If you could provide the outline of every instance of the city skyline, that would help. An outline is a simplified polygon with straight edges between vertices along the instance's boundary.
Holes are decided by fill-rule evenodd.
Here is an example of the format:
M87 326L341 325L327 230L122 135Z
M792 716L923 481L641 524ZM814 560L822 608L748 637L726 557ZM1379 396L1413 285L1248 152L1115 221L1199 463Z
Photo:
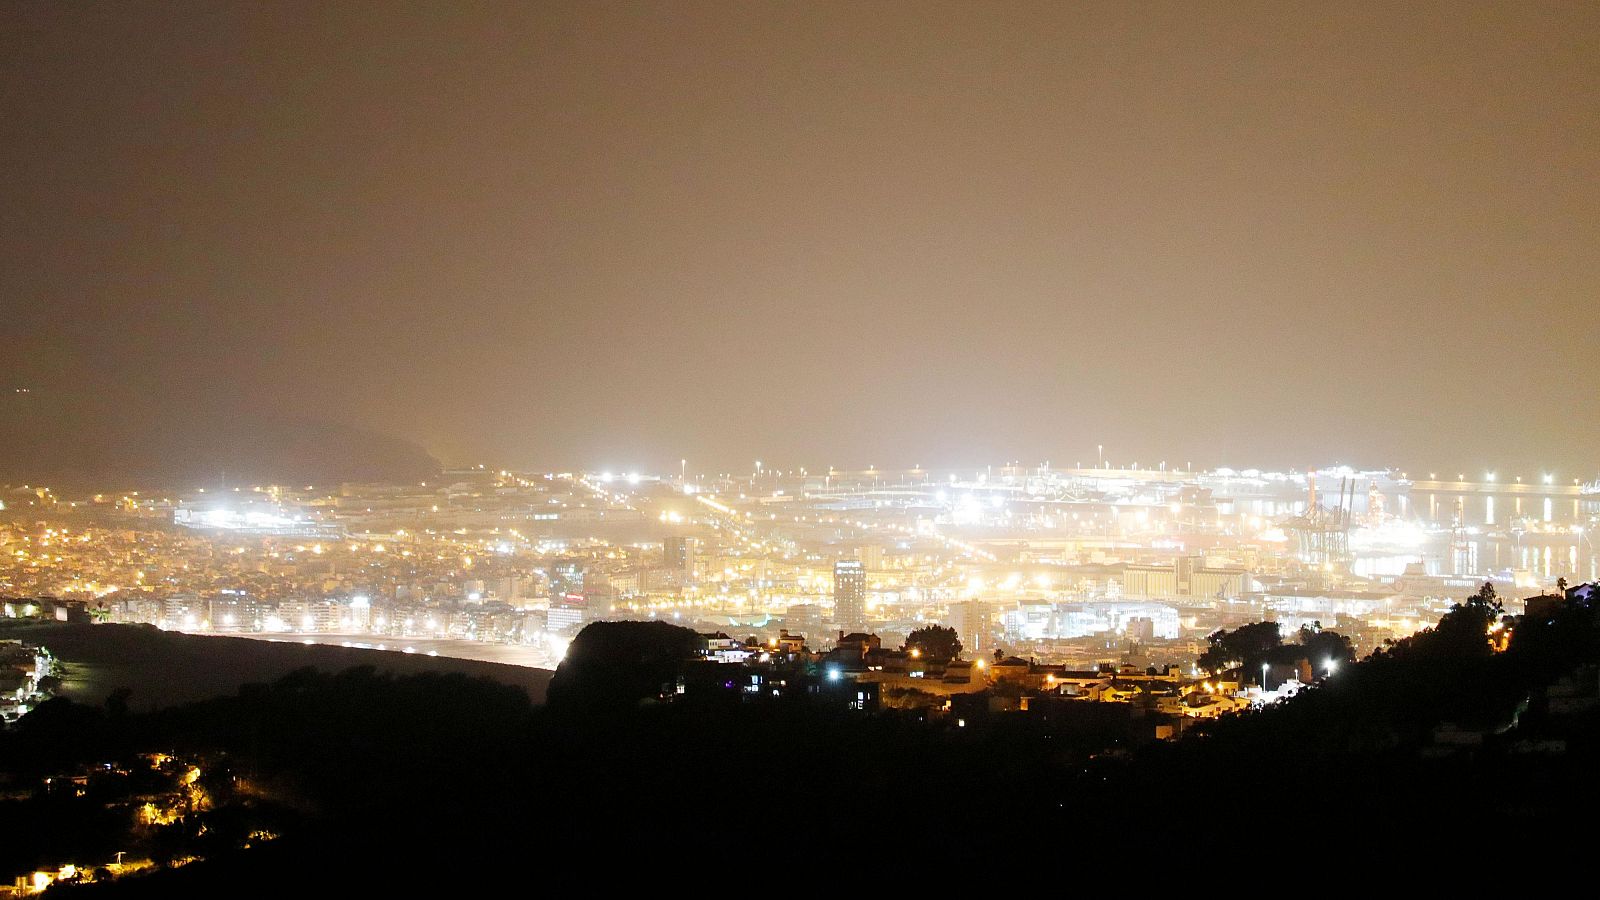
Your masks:
M1350 882L1393 857L1446 869L1467 847L1497 850L1486 869L1573 870L1600 799L1600 367L1600 4L1564 1L796 0L389 0L12 0L0 16L0 824L0 895L462 894L640 870L650 884L812 891L861 882L905 895L921 870L991 872L1023 890L1163 872L1189 888L1262 861Z

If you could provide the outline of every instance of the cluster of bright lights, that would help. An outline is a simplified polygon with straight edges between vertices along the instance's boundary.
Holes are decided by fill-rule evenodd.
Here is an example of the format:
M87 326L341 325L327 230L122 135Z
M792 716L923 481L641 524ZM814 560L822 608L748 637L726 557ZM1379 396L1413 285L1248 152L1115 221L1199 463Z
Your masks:
M193 511L180 511L179 523L197 527L233 530L242 529L262 529L291 527L298 524L302 524L304 520L276 513L254 510L242 512L223 508Z

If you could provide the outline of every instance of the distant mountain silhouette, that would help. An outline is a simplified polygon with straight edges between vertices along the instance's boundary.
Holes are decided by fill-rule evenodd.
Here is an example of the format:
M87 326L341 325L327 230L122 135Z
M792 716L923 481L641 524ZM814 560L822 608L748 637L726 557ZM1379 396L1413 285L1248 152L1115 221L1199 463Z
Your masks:
M345 481L423 481L439 472L440 463L412 443L355 427L307 418L264 417L223 410L175 410L155 404L136 405L101 399L57 400L47 396L10 394L0 401L0 482L44 484L59 489L87 488L182 487L225 484L327 484Z

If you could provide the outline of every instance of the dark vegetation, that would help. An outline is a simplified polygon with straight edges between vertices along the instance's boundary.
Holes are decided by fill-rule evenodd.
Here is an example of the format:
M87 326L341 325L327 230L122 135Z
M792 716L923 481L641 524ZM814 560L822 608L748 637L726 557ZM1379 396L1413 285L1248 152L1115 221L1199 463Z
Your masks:
M1183 786L1206 789L1203 822L1251 824L1298 835L1331 833L1398 836L1418 843L1500 830L1541 829L1543 841L1558 838L1566 824L1588 814L1600 792L1587 772L1600 760L1600 712L1592 702L1570 713L1551 703L1551 692L1571 691L1594 699L1600 650L1595 608L1574 600L1547 618L1521 617L1507 635L1495 630L1503 612L1491 585L1454 607L1436 627L1393 644L1280 706L1215 722L1196 739L1149 747L1132 759L1096 761L1099 780L1085 800L1123 822L1142 821L1171 806L1171 791ZM1323 799L1308 807L1307 795Z
M642 700L657 697L663 684L673 680L682 663L695 653L700 640L695 632L663 622L597 622L585 628L572 642L547 691L550 707L572 715L601 714L630 710Z
M543 708L516 688L462 676L303 672L223 698L145 714L55 701L0 741L0 763L18 773L154 747L224 753L272 803L303 816L296 830L270 846L107 887L111 892L212 890L245 878L260 886L286 887L311 873L370 881L527 878L526 866L620 865L637 859L655 871L694 872L708 859L743 859L762 866L866 866L871 859L1012 860L1057 841L1098 841L1100 861L1193 837L1237 847L1347 838L1418 853L1467 835L1511 834L1537 828L1546 842L1596 799L1597 709L1550 699L1573 684L1592 696L1599 651L1594 610L1577 600L1543 619L1524 618L1502 638L1496 599L1483 593L1458 605L1437 628L1397 643L1274 708L1219 721L1171 743L1132 744L1123 718L1068 717L998 714L965 728L886 712L872 717L806 700L712 704L654 702L688 633L670 626L631 624L592 628L575 642Z
M1303 659L1310 663L1317 672L1325 672L1330 664L1337 666L1354 661L1354 651L1349 639L1335 632L1322 629L1320 623L1302 627L1295 642L1284 644L1277 622L1265 621L1242 626L1231 631L1223 630L1208 636L1209 647L1198 659L1199 666L1214 674L1237 669L1245 678L1252 678L1263 664L1293 664Z
M906 638L903 647L907 652L916 651L925 659L934 662L947 662L959 658L964 648L955 628L933 624L914 629Z
M234 693L245 683L274 681L298 669L310 667L330 672L361 665L374 665L381 671L409 674L431 671L451 671L474 677L487 677L524 688L535 701L543 700L550 675L549 671L482 661L319 644L304 644L292 639L276 642L240 637L194 635L162 630L150 625L90 625L0 619L0 637L24 640L45 646L63 661L65 676L60 694L95 707L120 688L133 688L126 699L129 707L140 712Z

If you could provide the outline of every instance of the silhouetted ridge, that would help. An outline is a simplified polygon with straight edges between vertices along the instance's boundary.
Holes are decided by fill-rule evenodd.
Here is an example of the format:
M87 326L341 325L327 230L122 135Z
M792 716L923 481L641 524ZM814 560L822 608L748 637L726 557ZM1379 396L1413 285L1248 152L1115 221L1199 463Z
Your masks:
M588 625L575 637L551 682L546 698L551 709L566 712L597 712L630 708L657 696L664 685L673 680L683 662L697 650L700 637L690 629L659 622L601 622Z
M0 482L45 484L57 488L187 487L222 484L328 484L346 481L421 481L437 475L441 464L412 443L352 426L313 419L265 417L225 407L201 410L100 399L44 397L10 398L0 419Z

